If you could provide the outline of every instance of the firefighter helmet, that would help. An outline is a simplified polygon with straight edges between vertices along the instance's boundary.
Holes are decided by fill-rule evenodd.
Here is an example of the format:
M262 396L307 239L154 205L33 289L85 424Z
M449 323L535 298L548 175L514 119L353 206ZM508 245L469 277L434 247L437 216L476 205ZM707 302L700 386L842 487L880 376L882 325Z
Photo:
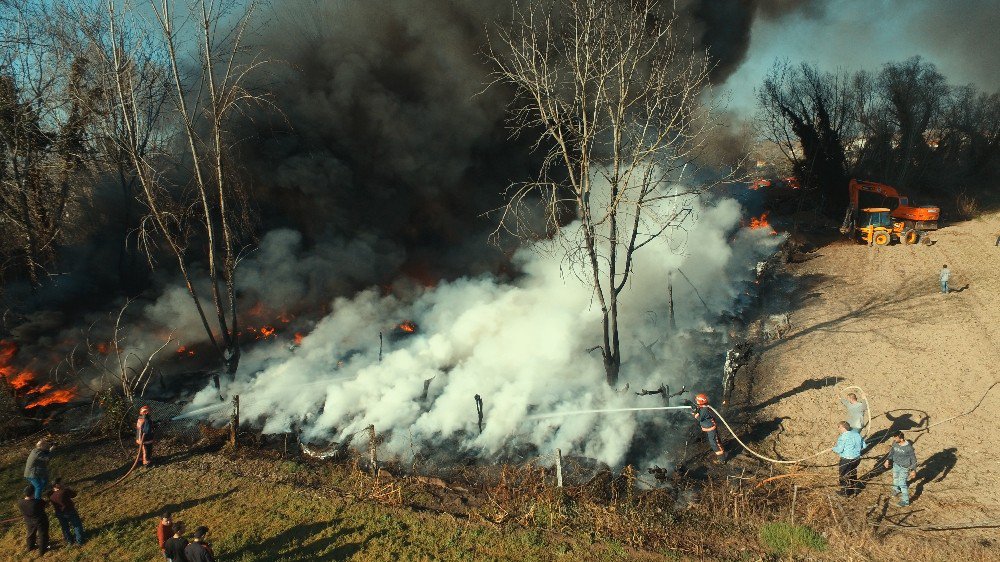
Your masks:
M139 414L141 415L145 415L149 413L150 409L148 405L143 405L139 410Z
M706 394L701 393L696 395L695 400L696 404L700 406L708 405L709 400Z

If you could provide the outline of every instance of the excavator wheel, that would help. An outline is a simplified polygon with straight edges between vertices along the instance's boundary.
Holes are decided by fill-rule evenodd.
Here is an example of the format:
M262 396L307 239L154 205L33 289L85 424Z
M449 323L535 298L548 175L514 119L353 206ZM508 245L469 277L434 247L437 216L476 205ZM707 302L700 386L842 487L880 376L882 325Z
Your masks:
M917 244L920 238L919 234L916 230L912 229L908 229L904 231L900 237L904 244L909 245Z
M873 235L874 239L873 241L875 245L880 246L889 246L891 239L891 235L887 232L878 232Z

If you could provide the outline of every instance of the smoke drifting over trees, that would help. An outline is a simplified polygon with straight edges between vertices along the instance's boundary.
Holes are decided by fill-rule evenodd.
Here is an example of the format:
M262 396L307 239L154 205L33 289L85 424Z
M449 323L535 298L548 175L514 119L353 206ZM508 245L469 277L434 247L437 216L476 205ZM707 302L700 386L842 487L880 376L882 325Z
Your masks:
M18 340L18 360L31 356L47 371L74 347L80 328L119 309L124 296L140 295L122 319L138 357L149 357L172 333L182 346L160 354L192 363L164 363L185 374L219 372L232 345L209 357L207 340L223 333L253 343L225 392L244 394L244 411L275 432L299 423L315 439L342 439L367 422L391 432L392 450L403 451L407 427L419 443L459 443L462 450L501 453L506 443L551 445L556 438L609 463L625 459L638 426L634 420L610 424L593 417L529 428L526 435L505 441L534 410L612 405L627 399L602 385L601 361L584 351L596 339L592 290L563 278L549 242L487 244L502 193L511 182L535 176L542 159L529 138L510 139L505 120L516 92L491 83L487 30L523 5L505 0L400 0L392 2L283 1L245 30L243 55L281 61L245 83L268 98L270 107L231 115L224 141L210 140L217 127L166 102L179 89L178 102L198 100L198 43L181 41L179 84L170 84L169 58L147 39L159 36L153 19L118 38L124 60L106 66L108 19L105 3L0 2L5 59L0 60L0 116L4 154L1 228L4 308L0 336ZM739 229L740 209L731 201L684 200L701 221L675 232L637 259L622 306L621 379L652 387L664 382L713 384L727 342L721 317L738 309L757 260L772 249L778 237ZM731 75L745 58L754 22L821 13L820 2L785 0L681 0L661 3L649 19L670 19L692 50L708 54L711 79L717 83ZM179 241L196 268L210 271L211 239L226 233L215 220L223 204L246 194L245 248L227 250L226 297L213 303L231 316L206 330L189 294L210 295L217 277L194 275L188 290L163 242ZM936 115L950 116L955 142L941 141L946 153L989 155L995 135L968 140L969 130L995 115L977 92L957 89ZM137 258L135 234L156 201L173 201L148 256L158 269ZM38 89L38 75L12 45L46 49L57 79ZM480 438L465 431L466 410L476 393L486 400L487 424ZM674 282L678 326L669 329L663 318L668 273L683 270L690 285ZM118 78L132 74L143 103L112 92ZM119 135L130 124L157 124L122 147ZM907 139L934 128L915 113ZM139 194L143 172L164 199ZM213 387L198 396L196 407L206 407L219 396ZM391 335L382 363L376 345L379 331ZM392 333L404 319L417 325L414 336ZM194 177L201 157L213 160L204 179ZM569 234L581 227L568 218L559 221ZM892 161L896 171L913 157L899 154ZM669 217L677 208L666 204L655 213ZM22 204L29 195L55 204ZM428 379L433 379L425 402L418 400ZM221 47L233 37L221 32Z

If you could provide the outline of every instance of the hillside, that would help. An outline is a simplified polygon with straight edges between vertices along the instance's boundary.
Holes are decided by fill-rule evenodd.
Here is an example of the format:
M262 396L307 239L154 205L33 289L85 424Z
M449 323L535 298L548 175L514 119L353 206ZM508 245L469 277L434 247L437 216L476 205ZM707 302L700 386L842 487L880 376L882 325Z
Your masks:
M869 442L879 441L886 431L911 430L920 464L914 504L904 511L891 505L888 517L912 526L949 525L1000 519L1000 435L995 430L1000 407L1000 386L983 396L1000 377L1000 247L995 246L1000 217L995 215L944 227L933 235L934 245L871 247L840 241L797 256L768 299L769 312L790 311L790 329L783 338L765 345L749 393L749 406L757 420L779 421L771 446L792 459L832 445L837 435L835 424L845 416L837 401L838 386L857 385L867 393L873 417ZM855 503L886 502L885 492L891 476L881 474ZM938 275L944 263L952 270L951 294L940 294ZM949 421L944 420L971 410L983 398L981 405L968 415ZM826 468L826 481L836 481L834 468ZM883 453L889 445L881 443L868 454ZM873 467L874 459L862 463L862 473ZM828 463L836 461L831 453L821 459Z

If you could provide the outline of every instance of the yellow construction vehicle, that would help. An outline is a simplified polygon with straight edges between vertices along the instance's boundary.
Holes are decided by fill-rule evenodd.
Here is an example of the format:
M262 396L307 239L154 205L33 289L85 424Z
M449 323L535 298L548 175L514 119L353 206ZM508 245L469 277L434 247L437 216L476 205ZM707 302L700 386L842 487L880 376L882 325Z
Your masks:
M858 241L869 245L888 246L895 239L905 244L916 244L920 237L918 232L911 228L907 228L904 221L893 221L891 215L891 209L882 207L860 209L858 214L857 235Z

